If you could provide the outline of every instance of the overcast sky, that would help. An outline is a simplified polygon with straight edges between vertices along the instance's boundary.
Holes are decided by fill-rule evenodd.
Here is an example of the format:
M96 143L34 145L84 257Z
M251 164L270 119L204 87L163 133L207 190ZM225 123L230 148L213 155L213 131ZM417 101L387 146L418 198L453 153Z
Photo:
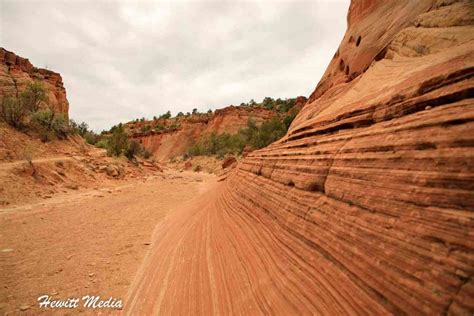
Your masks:
M70 117L78 121L85 121L96 131L108 128L117 123L141 117L153 117L169 110L173 113L190 111L194 108L204 111L253 100L260 101L266 96L288 98L300 95L308 96L316 85L337 48L346 28L346 17L349 0L327 0L274 2L174 1L42 1L0 0L0 46L29 59L36 67L52 69L62 75L70 105Z

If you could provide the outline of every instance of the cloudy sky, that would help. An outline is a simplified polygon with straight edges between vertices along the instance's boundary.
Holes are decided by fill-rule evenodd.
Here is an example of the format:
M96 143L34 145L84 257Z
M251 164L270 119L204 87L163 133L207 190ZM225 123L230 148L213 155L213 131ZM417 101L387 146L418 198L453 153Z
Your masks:
M311 94L337 48L345 30L349 0L277 1L247 1L243 2L219 1L42 1L0 0L0 46L29 59L35 66L53 70L62 74L70 104L70 117L78 121L85 121L96 131L108 128L117 123L161 114L169 110L173 113L190 111L194 108L205 111L252 100L260 101L266 96L285 98Z

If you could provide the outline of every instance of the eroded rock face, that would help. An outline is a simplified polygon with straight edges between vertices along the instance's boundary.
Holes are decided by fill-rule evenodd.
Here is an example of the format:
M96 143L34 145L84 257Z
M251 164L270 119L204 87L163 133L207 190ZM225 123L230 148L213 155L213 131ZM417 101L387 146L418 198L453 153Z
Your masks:
M250 153L226 179L203 199L169 217L157 230L155 247L140 271L126 306L126 313L195 314L347 314L472 314L474 310L474 159L474 9L472 1L361 1L352 1L349 12L347 33L321 81L283 139L264 149Z
M31 81L36 80L42 82L47 92L48 98L47 106L57 113L61 113L67 116L68 114L69 104L66 97L66 91L63 85L61 75L50 70L37 68L32 65L28 59L18 56L14 53L6 50L0 47L0 99L4 96L18 96L27 86Z
M136 133L132 134L132 138L138 141L154 154L154 157L160 160L166 160L176 156L185 154L203 135L214 133L220 134L226 132L232 134L247 126L247 122L251 117L258 125L278 114L277 112L262 108L256 108L229 106L218 110L211 114L205 114L193 115L189 117L180 117L175 119L158 121L158 122L169 126L174 124L180 127L166 131L143 133ZM134 125L152 124L149 122L135 122L127 124L129 128L138 128Z

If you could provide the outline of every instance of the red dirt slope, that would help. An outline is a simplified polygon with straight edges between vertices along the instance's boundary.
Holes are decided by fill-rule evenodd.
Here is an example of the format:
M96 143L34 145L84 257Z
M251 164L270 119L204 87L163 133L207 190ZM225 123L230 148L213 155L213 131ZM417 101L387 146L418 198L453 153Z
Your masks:
M347 33L328 69L309 101L293 123L286 137L264 149L251 153L220 186L197 203L169 217L156 231L156 244L143 264L126 303L126 314L184 314L352 314L472 314L474 310L474 193L474 26L473 1L380 1L354 0L349 11Z

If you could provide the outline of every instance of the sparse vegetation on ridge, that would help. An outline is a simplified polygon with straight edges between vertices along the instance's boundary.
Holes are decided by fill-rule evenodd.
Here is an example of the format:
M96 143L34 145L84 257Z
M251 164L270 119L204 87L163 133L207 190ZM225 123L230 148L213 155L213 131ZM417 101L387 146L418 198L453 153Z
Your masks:
M216 155L219 157L223 157L228 154L233 154L240 155L246 146L252 149L259 149L267 146L285 135L291 123L296 115L296 112L283 117L278 116L264 122L258 127L253 119L249 119L245 128L240 129L238 133L234 134L224 133L220 134L212 133L201 138L189 151L189 155L193 156L208 155Z
M48 141L55 138L64 139L72 130L65 115L53 111L47 107L42 107L43 104L47 104L48 98L44 87L41 82L35 81L29 83L25 90L17 96L4 96L1 101L0 106L0 116L3 121L15 128L19 130L29 130L37 133L43 141Z

